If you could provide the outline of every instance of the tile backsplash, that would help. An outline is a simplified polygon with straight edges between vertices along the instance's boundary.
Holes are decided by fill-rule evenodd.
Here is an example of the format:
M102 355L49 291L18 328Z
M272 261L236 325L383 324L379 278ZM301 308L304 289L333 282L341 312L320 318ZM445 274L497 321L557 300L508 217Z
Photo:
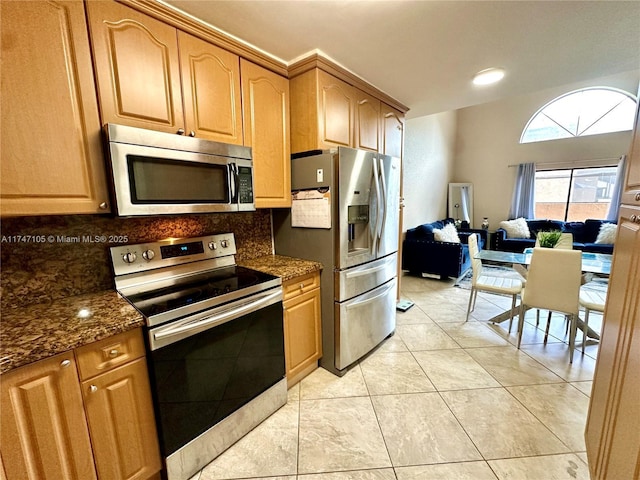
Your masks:
M133 244L159 240L170 237L193 237L230 232L234 233L237 246L237 261L248 260L272 253L271 219L269 210L258 210L254 212L125 218L95 215L51 216L3 218L1 225L2 242L0 246L1 270L0 274L1 306L3 310L38 303L48 302L70 296L101 291L113 288L113 276L109 254L109 247L128 243Z

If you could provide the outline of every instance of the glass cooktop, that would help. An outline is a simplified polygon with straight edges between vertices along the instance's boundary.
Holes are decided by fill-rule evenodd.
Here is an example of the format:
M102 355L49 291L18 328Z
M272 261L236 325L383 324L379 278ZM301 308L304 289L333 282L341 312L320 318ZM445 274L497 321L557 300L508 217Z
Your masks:
M241 290L274 280L279 278L272 275L239 266L230 266L208 271L177 280L175 284L138 294L130 295L126 297L146 318L159 315L203 302L219 297L220 302L215 302L221 304L226 302L225 295L231 297L231 294L242 294ZM233 295L236 299L239 295Z

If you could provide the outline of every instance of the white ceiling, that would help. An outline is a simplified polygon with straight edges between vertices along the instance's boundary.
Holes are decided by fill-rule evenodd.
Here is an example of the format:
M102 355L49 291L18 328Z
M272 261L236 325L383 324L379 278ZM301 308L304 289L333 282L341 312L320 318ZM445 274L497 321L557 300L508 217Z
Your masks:
M640 1L513 1L325 0L164 0L169 4L288 63L316 49L411 108L408 118L470 106L503 98L622 72L640 69ZM496 86L473 87L470 80L476 72L489 67L501 67L507 71L505 79Z

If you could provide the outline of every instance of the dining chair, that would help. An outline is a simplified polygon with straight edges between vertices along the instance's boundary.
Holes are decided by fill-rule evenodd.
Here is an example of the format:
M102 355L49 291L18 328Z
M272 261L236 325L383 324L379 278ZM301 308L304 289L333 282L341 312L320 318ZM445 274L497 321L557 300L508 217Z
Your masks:
M553 248L566 249L573 249L573 233L561 233L560 238L556 244ZM536 328L539 324L540 316L540 311L538 308L536 311ZM547 323L549 324L552 313L550 310L548 313ZM540 244L538 238L536 238L536 242L534 248L540 247Z
M584 326L584 330L582 346L582 353L585 352L586 341L588 328L589 316L590 311L595 311L603 313L605 308L608 289L608 282L598 281L591 281L581 286L579 294L579 304L585 309Z
M525 287L522 291L518 327L518 340L517 347L520 348L526 308L532 308L543 309L562 313L569 318L570 325L569 342L569 361L573 363L573 357L579 309L579 297L581 281L582 252L578 250L543 248L534 248L530 264ZM544 342L547 341L551 316L549 315L545 332Z
M523 284L522 277L514 271L512 276L500 276L492 275L483 268L481 260L476 258L479 252L477 244L477 234L471 234L468 238L468 243L469 253L471 260L473 277L472 277L470 297L465 321L468 321L470 313L475 307L478 290L496 294L510 295L512 298L509 327L510 333L515 312L516 301L517 295L521 292Z

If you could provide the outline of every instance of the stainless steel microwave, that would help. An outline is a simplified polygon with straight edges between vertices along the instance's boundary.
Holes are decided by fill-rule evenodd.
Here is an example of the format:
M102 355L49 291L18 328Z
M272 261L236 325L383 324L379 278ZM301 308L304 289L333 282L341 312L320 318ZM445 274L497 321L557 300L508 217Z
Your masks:
M253 191L253 166L250 147L227 144L186 136L182 136L115 124L107 124L104 129L108 154L108 160L115 212L122 216L200 213L250 211L255 210Z

